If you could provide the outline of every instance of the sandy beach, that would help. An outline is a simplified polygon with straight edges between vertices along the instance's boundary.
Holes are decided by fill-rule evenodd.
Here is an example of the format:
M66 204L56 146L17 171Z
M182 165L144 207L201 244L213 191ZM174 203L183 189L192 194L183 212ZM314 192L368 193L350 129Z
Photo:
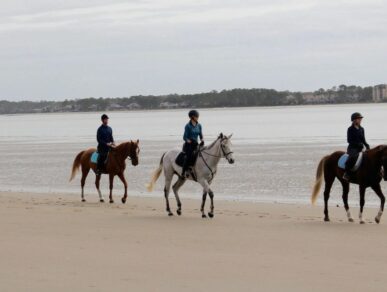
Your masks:
M366 224L348 223L342 208L331 207L331 223L322 222L322 206L317 206L216 201L216 214L214 219L202 219L198 210L200 200L183 199L183 216L168 217L164 211L164 198L146 198L130 197L126 205L97 203L97 197L90 197L87 203L79 203L79 197L74 195L11 193L0 193L0 228L1 232L0 265L0 291L239 291L344 291L383 291L387 284L386 273L387 223L384 217L380 226L371 221L377 210L368 207L365 211ZM352 208L354 215L359 210Z

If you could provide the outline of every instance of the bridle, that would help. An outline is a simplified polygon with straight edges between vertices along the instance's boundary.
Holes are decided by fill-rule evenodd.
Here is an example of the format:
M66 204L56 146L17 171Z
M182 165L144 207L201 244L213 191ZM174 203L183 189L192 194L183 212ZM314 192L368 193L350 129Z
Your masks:
M209 170L211 174L211 178L209 181L211 182L214 177L216 173L216 171L214 172L208 164L206 160L204 159L203 154L203 153L209 156L217 158L221 158L224 156L229 162L229 160L228 156L234 152L231 151L227 153L226 152L222 143L223 141L227 139L228 138L221 138L219 136L218 140L220 139L220 147L223 154L223 156L221 155L214 155L207 152L203 150L199 149L198 155L203 161L206 166Z
M199 154L203 153L209 156L219 158L225 157L229 162L229 160L228 156L234 153L231 151L226 153L226 151L223 144L221 143L225 140L227 140L227 138L222 138L218 138L218 140L220 139L220 146L223 156L221 155L214 155L207 152L203 150L199 149Z

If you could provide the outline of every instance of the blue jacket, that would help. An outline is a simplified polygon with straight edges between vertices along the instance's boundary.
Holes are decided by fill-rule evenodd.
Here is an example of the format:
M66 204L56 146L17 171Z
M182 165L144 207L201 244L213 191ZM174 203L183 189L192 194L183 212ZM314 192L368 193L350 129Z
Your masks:
M189 140L198 142L198 137L200 137L200 139L203 139L202 128L201 124L197 123L196 126L192 125L191 121L186 124L183 138L186 143Z
M348 128L347 135L347 140L349 144L348 149L353 149L359 151L360 153L365 145L366 149L370 149L370 145L366 142L364 129L360 125L358 129L356 127L352 125L352 126Z
M101 152L108 152L109 150L109 146L106 144L113 142L114 142L113 134L112 129L111 127L105 125L101 125L98 129L97 131L98 151Z

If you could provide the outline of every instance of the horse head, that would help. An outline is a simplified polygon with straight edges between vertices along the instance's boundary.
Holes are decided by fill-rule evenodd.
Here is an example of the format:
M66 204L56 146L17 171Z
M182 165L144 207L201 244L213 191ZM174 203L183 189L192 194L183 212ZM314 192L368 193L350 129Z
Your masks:
M139 163L139 155L140 151L139 144L139 140L135 141L133 141L131 140L129 144L128 142L129 147L129 151L128 156L129 157L131 161L133 166L137 166Z
M221 133L218 138L220 140L221 156L227 159L227 161L231 164L233 164L235 161L233 157L233 152L231 149L231 138L233 134L227 136L222 133Z

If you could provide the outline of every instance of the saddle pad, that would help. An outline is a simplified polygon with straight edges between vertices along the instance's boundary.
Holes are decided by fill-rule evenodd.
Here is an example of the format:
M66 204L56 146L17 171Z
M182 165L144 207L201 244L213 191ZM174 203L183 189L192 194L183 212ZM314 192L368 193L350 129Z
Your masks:
M91 162L97 164L99 155L98 152L93 152L91 156Z
M349 156L348 154L343 154L340 158L338 162L338 167L342 169L345 169L345 166ZM354 167L353 167L352 171L357 171L360 166L362 162L363 156L363 152L360 152L358 156L357 160Z

